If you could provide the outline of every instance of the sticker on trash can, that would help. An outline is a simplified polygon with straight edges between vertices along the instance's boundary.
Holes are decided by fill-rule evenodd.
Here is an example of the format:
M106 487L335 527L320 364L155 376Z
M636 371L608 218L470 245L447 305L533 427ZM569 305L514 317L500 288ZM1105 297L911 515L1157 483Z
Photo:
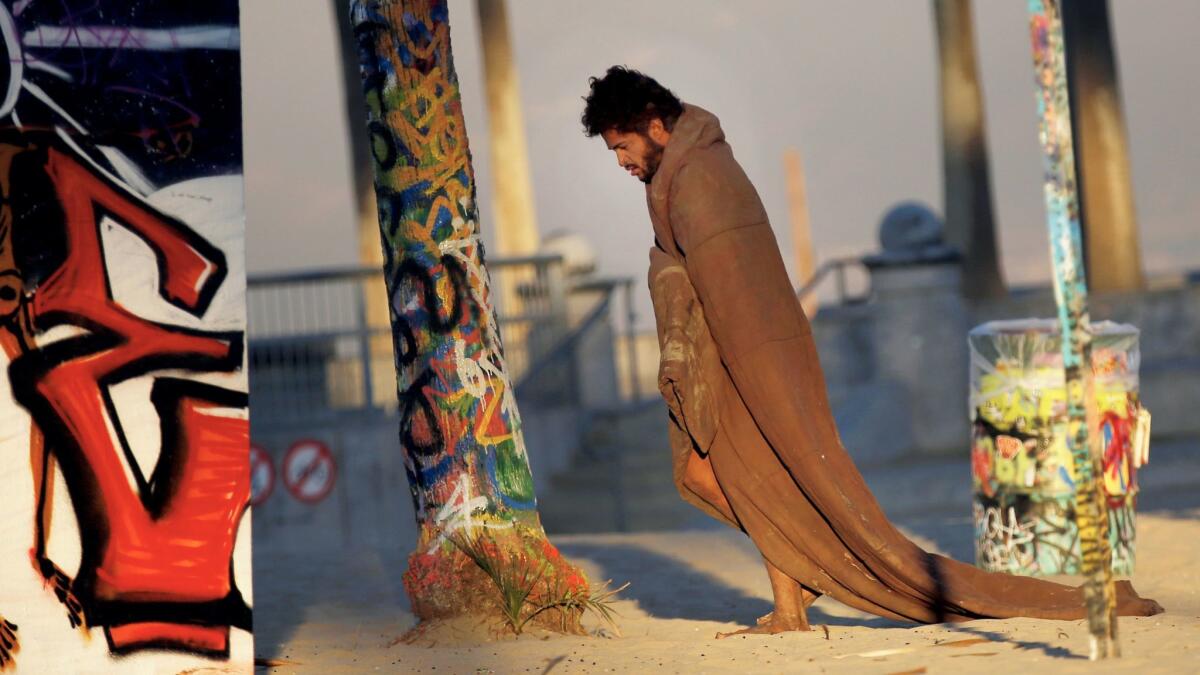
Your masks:
M250 454L251 505L257 507L266 501L272 493L275 483L275 467L271 456L263 449L255 445L250 445Z
M286 452L283 463L282 474L285 486L292 496L305 503L314 504L324 499L332 490L336 477L336 465L331 452L322 442L306 439L294 443Z

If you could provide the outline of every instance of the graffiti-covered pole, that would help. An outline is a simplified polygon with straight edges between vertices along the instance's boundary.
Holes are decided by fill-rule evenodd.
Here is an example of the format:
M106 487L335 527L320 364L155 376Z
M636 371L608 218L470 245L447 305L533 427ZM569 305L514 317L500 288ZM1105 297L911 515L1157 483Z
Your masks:
M1119 656L1116 632L1115 589L1112 577L1107 514L1100 490L1099 449L1092 447L1095 410L1091 352L1091 333L1082 250L1061 18L1057 0L1029 0L1030 24L1033 49L1040 137L1045 175L1044 193L1047 209L1055 292L1063 338L1062 343L1068 410L1068 445L1071 451L1076 478L1075 511L1081 547L1082 573L1087 577L1084 588L1091 639L1091 659Z
M392 326L401 418L400 438L419 527L417 547L404 578L416 614L423 619L481 613L471 564L459 550L470 537L485 537L501 559L529 565L545 579L587 589L581 573L563 561L542 532L514 391L508 373L483 258L474 178L451 48L446 0L350 0L351 19L358 42Z

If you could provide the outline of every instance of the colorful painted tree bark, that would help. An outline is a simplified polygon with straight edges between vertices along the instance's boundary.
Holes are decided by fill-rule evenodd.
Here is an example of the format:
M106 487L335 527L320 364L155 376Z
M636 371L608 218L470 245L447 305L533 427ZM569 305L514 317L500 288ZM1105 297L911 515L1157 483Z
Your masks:
M483 547L504 566L533 568L543 588L586 592L586 580L547 542L539 519L516 400L507 371L480 240L474 178L451 49L445 0L352 0L351 15L359 47L387 283L391 306L401 418L401 439L420 532L404 578L416 614L423 619L483 613L476 592L488 583L461 549L463 541L492 540ZM577 612L563 623L577 629Z
M1099 486L1100 452L1088 430L1095 427L1095 408L1092 363L1092 339L1080 231L1079 213L1060 11L1056 0L1029 0L1041 147L1043 151L1045 176L1044 192L1047 208L1055 293L1061 327L1068 414L1068 444L1072 454L1076 478L1075 517L1079 530L1082 564L1093 659L1119 655L1116 637L1116 598L1111 569L1111 550L1108 543L1108 520Z

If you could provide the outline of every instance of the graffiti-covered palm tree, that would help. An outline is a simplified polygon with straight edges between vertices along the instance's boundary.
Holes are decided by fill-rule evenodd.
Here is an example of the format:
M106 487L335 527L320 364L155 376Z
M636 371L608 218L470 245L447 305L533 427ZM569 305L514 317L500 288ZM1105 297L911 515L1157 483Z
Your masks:
M1004 293L997 252L984 121L983 103L977 68L970 0L933 0L938 42L942 137L943 141L944 212L948 242L961 250L964 256L963 289L972 298L996 297Z
M517 570L516 577L540 580L545 592L586 593L586 581L546 540L538 514L514 391L508 376L481 246L474 178L450 42L446 0L351 0L351 17L359 49L385 271L390 302L401 416L401 443L421 532L404 579L416 614L424 619L481 612L472 594L487 582L461 550L484 540L483 552ZM563 618L577 627L577 613Z

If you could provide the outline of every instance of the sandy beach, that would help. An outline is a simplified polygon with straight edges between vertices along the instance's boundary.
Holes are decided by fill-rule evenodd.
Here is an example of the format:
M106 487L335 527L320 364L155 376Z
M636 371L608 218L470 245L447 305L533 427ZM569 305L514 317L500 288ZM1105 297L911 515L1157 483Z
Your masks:
M1141 594L1158 600L1168 612L1151 618L1122 618L1119 625L1123 659L1101 663L1089 663L1086 623L1025 619L925 626L906 625L863 614L823 597L810 610L813 632L715 639L715 633L745 627L770 609L770 588L755 549L741 533L713 528L686 531L554 536L564 553L582 564L592 579L631 583L614 607L619 613L619 636L592 617L584 623L593 635L582 637L540 633L464 645L450 628L428 634L425 645L408 645L397 639L414 625L400 581L404 554L369 551L316 553L256 551L256 653L274 666L258 671L278 673L381 672L404 673L754 673L797 672L862 673L1068 673L1082 672L1200 673L1200 646L1194 641L1200 626L1200 596L1195 561L1200 558L1200 500L1189 490L1173 489L1145 498L1138 522L1138 569L1132 580ZM928 516L901 520L904 530L925 548L972 560L972 525L967 517Z

